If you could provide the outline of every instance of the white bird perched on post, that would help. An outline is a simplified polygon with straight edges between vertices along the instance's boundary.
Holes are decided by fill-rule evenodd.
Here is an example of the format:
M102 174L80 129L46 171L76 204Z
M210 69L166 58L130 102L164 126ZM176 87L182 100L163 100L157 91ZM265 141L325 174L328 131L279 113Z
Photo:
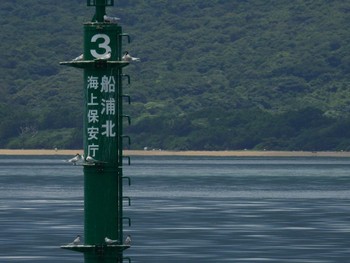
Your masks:
M68 162L73 163L71 164L76 165L76 163L82 160L82 156L78 153L75 155L76 156L68 160Z
M71 245L78 245L80 242L80 235L77 235L77 236L72 243L69 244Z
M111 58L111 52L107 52L106 54L101 55L96 58L102 60L107 60Z
M126 51L125 52L122 58L123 61L131 62L133 61L137 62L141 62L140 58L133 57L128 53L130 52Z
M74 61L79 61L83 60L83 54L82 54L77 57L72 60Z
M85 160L87 161L85 162L92 163L97 163L98 161L93 158L94 157L88 156L87 156Z
M105 15L104 16L104 20L105 22L114 23L114 24L119 22L120 20L120 18L116 17L112 17Z
M113 244L118 243L118 240L114 240L110 239L107 237L106 236L104 240L105 242L105 243L109 245Z
M131 246L131 236L129 235L128 234L124 242L125 245Z

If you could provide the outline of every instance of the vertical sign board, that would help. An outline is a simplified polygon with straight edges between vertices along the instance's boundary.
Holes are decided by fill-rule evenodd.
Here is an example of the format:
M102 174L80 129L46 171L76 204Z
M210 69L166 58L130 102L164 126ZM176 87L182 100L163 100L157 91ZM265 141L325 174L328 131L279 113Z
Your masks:
M118 135L118 99L119 85L118 81L120 73L119 67L107 67L106 61L102 58L111 56L110 60L119 60L120 56L120 48L118 48L118 37L121 33L121 27L114 25L107 25L99 26L92 24L85 24L85 39L84 58L87 60L97 60L101 58L101 61L96 61L95 65L84 70L85 108L86 111L84 115L86 127L84 128L85 138L85 143L84 150L85 156L90 156L95 159L104 162L112 163L117 161Z

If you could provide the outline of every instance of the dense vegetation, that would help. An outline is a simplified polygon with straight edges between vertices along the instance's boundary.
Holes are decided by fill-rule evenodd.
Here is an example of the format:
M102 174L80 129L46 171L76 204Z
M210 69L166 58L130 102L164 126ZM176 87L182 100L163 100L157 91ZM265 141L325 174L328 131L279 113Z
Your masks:
M124 46L133 54L142 58L142 63L130 65L124 71L133 77L131 85L125 89L132 97L132 105L125 105L125 112L132 116L132 125L125 130L132 138L132 148L192 149L199 150L267 149L290 150L350 150L350 94L349 90L350 55L349 42L350 2L339 0L297 0L293 1L281 0L234 0L230 1L220 0L151 0L115 0L115 7L107 9L109 14L120 17L123 30L132 36L132 43ZM83 42L83 22L90 20L93 15L93 8L88 8L84 0L38 1L2 0L0 4L1 40L0 67L0 110L2 117L0 125L0 148L82 148L82 71L59 66L58 62L73 58L81 53Z

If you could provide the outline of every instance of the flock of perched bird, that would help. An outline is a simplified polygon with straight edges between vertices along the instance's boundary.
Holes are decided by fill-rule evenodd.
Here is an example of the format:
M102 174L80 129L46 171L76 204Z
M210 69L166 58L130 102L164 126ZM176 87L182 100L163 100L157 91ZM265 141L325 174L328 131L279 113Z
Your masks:
M99 161L90 156L87 156L84 160L84 155L80 155L78 152L74 157L66 161L73 164L74 165L87 163L85 164L90 164L103 163Z
M90 156L87 156L84 160L84 156L77 153L74 157L66 161L72 163L73 165L77 165L79 163L84 163L85 160L86 163L91 164L97 163L99 162ZM107 237L106 236L104 240L107 245L119 244L119 241L117 240L113 240ZM68 244L71 245L79 245L81 241L81 239L80 235L77 235L77 236L72 243ZM131 244L131 236L129 235L125 238L124 245L130 246Z
M118 240L114 240L110 239L107 237L106 236L104 240L107 245L119 244L119 242ZM74 239L75 240L68 245L72 245L76 246L80 244L81 240L81 239L80 235L76 235L78 236ZM131 236L129 235L127 235L126 239L125 237L124 245L129 246L131 246Z
M140 58L134 57L131 56L128 51L125 51L122 57L122 61L131 62L140 62L141 60ZM113 17L105 15L104 18L104 22L107 23L115 24L119 22L120 20L121 19L117 17ZM103 60L107 60L111 58L111 52L107 52L107 53L102 55L98 57L98 59ZM82 53L81 55L80 55L72 60L73 61L80 61L84 59L84 57Z
M132 57L129 53L128 51L125 51L123 56L122 57L122 61L131 62L141 62L141 59L136 57ZM111 52L109 52L105 54L98 57L98 59L103 60L107 60L111 58ZM80 61L84 59L84 57L82 53L81 55L80 55L72 60L73 61Z

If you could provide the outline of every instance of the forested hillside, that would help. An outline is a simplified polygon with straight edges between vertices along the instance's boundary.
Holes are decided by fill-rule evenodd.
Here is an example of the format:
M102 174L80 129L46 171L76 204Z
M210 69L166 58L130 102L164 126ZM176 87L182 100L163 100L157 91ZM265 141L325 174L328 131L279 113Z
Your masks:
M198 150L271 149L282 150L350 150L350 45L350 2L338 0L265 0L231 0L149 0L115 0L115 7L106 9L109 15L120 17L123 30L131 35L132 43L124 46L132 54L142 59L142 63L129 65L124 71L132 77L130 86L125 87L125 92L132 96L132 105L125 105L124 112L132 116L132 125L124 130L132 137L132 149L140 149L144 147L181 150L191 149ZM83 93L82 74L80 70L59 66L59 61L70 60L83 52L83 23L92 19L94 8L87 7L85 0L40 1L1 0L0 5L1 39L0 66L0 111L2 116L0 126L0 148L82 148L82 105Z

